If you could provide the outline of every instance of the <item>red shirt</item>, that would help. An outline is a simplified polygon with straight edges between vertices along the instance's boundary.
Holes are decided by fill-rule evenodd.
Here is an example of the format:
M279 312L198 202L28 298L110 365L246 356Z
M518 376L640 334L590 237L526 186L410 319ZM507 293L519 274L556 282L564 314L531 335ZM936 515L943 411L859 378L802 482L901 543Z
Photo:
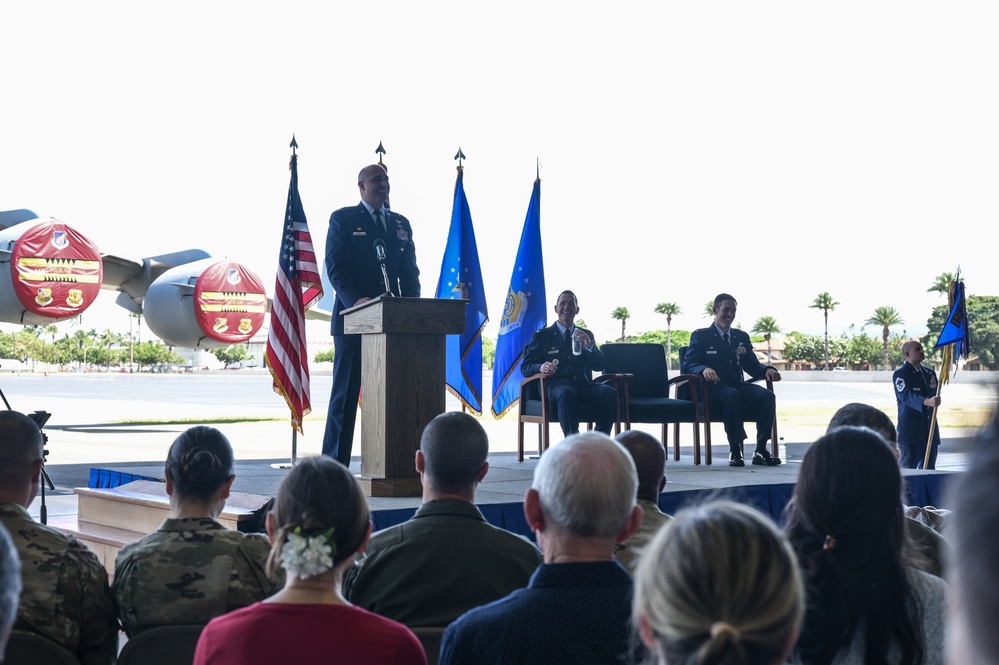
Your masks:
M194 661L195 665L267 665L281 663L325 663L350 664L426 665L426 656L420 643L410 630L403 625L355 606L272 603L258 603L213 619L205 628L198 642Z

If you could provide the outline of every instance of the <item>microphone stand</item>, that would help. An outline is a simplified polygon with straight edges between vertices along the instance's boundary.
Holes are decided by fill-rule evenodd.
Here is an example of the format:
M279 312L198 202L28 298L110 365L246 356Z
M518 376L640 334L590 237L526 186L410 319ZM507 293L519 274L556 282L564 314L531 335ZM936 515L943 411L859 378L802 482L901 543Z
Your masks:
M395 297L391 290L389 278L387 274L387 269L383 260L380 265L383 276L386 292L379 297Z
M386 258L384 243L381 239L375 239L374 246L376 252L376 256L379 262L381 271L383 276L384 284L386 291L380 297L394 297L390 284L390 280L387 273L387 269L385 264Z
M44 467L44 463L48 453L45 447L48 443L48 436L42 429L52 414L44 411L36 411L32 414L25 414L38 425L43 442L43 465L41 469L40 498L40 510L39 515L41 524L47 524L47 510L45 494L46 484L51 491L55 491L55 486ZM0 391L0 398L8 410L13 410L1 388Z

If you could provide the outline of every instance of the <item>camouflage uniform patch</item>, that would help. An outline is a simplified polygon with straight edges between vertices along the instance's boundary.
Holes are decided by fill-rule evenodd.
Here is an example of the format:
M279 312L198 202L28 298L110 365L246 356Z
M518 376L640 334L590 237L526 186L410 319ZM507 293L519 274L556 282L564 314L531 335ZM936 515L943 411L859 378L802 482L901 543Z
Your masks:
M263 599L280 590L284 580L272 580L265 574L265 564L271 547L263 534L246 534L228 529L211 518L170 518L165 520L156 532L122 548L116 560L112 591L121 623L129 636L155 626L173 624L204 624L213 618Z
M83 665L111 663L117 651L118 627L110 594L106 570L95 554L75 538L35 522L24 508L15 504L0 504L0 520L9 531L21 559L23 589L15 627L40 633L58 642L75 653Z

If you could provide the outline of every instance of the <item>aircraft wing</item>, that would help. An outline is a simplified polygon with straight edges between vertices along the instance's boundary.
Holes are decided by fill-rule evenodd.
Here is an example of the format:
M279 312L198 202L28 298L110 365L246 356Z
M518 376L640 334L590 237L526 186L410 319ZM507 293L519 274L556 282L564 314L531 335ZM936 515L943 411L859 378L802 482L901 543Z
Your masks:
M142 313L142 301L151 284L170 269L204 259L211 258L209 253L199 249L191 249L137 260L102 253L104 272L101 289L120 291L116 303L135 314Z

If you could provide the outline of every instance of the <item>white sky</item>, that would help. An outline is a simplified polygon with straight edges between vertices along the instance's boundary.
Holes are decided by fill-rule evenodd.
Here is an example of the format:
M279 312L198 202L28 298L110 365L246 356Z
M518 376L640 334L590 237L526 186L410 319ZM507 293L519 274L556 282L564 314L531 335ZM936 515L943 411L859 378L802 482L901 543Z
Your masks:
M665 317L652 313L658 302L677 302L683 310L673 328L703 327L702 306L719 291L733 292L741 303L737 324L748 330L759 316L773 315L784 330L822 333L822 313L807 306L824 290L842 304L829 316L832 333L861 326L879 305L895 306L907 322L896 333L924 334L931 308L944 300L926 291L937 275L961 266L971 294L999 294L995 241L999 172L999 6L991 2L522 2L386 2L373 3L229 2L6 2L0 9L0 209L27 208L77 226L107 252L137 258L194 246L244 263L272 286L287 188L290 135L299 141L300 189L314 239L321 249L332 209L357 203L356 174L383 140L392 182L392 207L412 220L425 297L434 295L450 218L458 145L466 155L465 186L475 227L491 318L486 334L495 338L539 158L542 178L542 227L549 308L558 292L571 287L580 297L581 315L602 341L621 334L610 312L621 305L630 309L629 332L666 328ZM106 291L84 317L84 327L128 329L127 315Z

